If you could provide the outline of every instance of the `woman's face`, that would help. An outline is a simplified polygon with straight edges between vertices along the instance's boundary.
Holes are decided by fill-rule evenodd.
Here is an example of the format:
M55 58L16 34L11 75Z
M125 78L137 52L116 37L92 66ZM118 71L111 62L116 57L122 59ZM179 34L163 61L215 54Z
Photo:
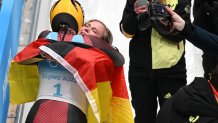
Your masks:
M89 22L83 25L83 26L78 33L79 34L83 36L88 35L95 36L101 38L102 38L105 30L105 28L100 22L96 21L91 21L93 22Z

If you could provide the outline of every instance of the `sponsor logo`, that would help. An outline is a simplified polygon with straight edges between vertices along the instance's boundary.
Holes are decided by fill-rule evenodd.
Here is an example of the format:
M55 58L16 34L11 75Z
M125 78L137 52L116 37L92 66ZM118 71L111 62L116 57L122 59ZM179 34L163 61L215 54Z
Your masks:
M196 122L199 118L198 114L197 116L190 116L189 118L189 122L192 123L196 123Z
M190 5L186 5L184 9L186 13L190 14L191 10L191 6Z
M163 97L166 99L168 99L172 97L173 96L169 93L168 93Z

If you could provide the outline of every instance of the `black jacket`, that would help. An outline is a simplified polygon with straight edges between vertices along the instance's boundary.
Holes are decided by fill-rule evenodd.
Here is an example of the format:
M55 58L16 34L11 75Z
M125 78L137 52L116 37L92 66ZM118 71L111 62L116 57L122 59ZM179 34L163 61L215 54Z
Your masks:
M194 0L193 10L194 24L195 24L208 31L217 35L218 35L218 23L217 25L218 21L218 0Z
M145 30L143 32L139 27L143 21L140 20L137 15L134 11L134 2L137 0L125 0L127 1L124 9L122 19L120 23L121 32L127 37L131 37L129 49L130 62L129 73L130 74L137 76L147 76L151 75L151 74L154 69L152 69L152 53L153 53L151 45L151 38L152 28L151 26L147 26ZM171 68L167 69L162 69L160 70L156 69L161 75L166 76L185 77L186 77L185 61L184 54L183 52L183 56L182 56L177 64ZM183 17L182 18L186 20L188 22L190 22L190 17L189 8L191 4L190 0L178 0L178 4L174 5L175 9L175 13L176 12ZM174 42L178 42L185 39L184 38L179 32L178 32L174 32L176 33L171 33L165 34L159 33L160 35L169 40ZM144 21L148 21L147 16L142 16L140 17L145 17Z
M194 20L194 24L195 24L208 31L217 35L218 35L218 0L194 0L193 12ZM218 62L218 55L213 55L209 53L205 52L204 52L203 56L203 60L202 64L204 69L204 77L208 79L209 79L209 72L215 67Z
M196 77L194 81L189 85L180 88L180 90L170 99L166 101L161 109L158 114L157 118L156 123L218 123L218 104L216 100L210 85L208 81L205 79Z
M218 35L213 34L207 31L202 28L199 28L201 27L195 25L195 24L186 23L185 27L183 31L184 32L182 32L186 39L192 43L192 44L201 49L205 52L216 55L218 55Z

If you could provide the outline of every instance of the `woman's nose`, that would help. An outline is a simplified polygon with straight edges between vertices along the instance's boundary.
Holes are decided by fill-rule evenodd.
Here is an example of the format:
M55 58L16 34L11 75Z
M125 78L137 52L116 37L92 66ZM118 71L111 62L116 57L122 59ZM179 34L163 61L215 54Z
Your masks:
M87 26L84 30L86 31L84 32L89 32L90 30L89 26L88 28Z

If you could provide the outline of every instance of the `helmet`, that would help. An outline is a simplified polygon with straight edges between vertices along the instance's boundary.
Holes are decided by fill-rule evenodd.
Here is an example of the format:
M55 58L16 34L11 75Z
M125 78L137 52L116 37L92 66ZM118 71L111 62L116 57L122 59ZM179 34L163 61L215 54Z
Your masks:
M50 11L50 18L51 26L53 31L58 32L60 28L60 25L63 24L67 25L71 28L77 33L80 28L82 27L84 20L83 10L79 2L78 2L74 0L60 0L56 2L55 2Z

